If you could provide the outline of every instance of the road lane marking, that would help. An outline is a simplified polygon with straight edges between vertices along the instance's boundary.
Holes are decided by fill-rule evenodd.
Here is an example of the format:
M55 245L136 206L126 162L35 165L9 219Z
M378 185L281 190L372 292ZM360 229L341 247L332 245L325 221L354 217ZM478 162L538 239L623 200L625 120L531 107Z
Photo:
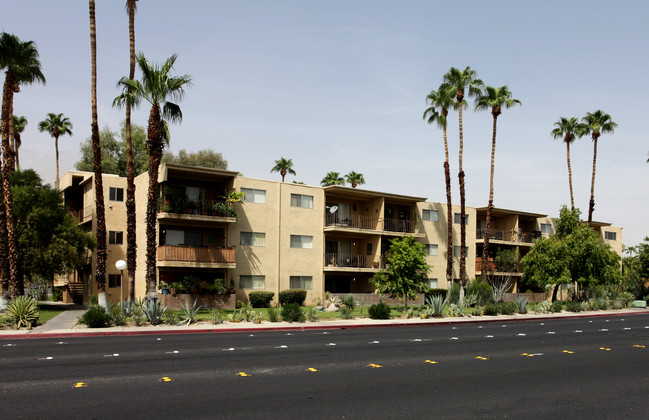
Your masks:
M438 362L436 361L429 360L425 360L425 363L434 364L438 364Z
M474 359L479 360L488 360L488 358L480 356L478 356Z
M62 342L58 342L55 344L60 345L68 344L69 343L65 342L60 341Z
M576 330L573 332L577 333L581 333L584 331L580 330Z
M239 376L243 377L252 376L244 372L240 372L236 374Z
M175 350L173 351L169 351L165 353L167 354L179 354L179 351Z
M74 384L74 388L80 388L87 387L87 384L83 382L79 382Z
M418 338L418 339L409 340L412 342L420 342L424 340Z
M328 343L327 346L336 346L336 343Z
M163 377L159 379L159 382L171 382L172 380L171 378L167 377Z
M561 351L564 353L570 354L574 354L574 351L566 350Z
M556 333L554 331L550 331L545 334L553 335Z
M222 349L222 351L233 351L236 349L234 348L229 348L225 349Z
M450 340L458 340L458 337L451 337Z
M632 329L628 327L624 327L626 328L623 328L623 330L630 330Z
M639 345L635 344L637 345L633 345L633 347L638 348L645 348L645 346L643 345Z
M526 336L526 334L524 333L521 333L517 334L517 336Z
M305 370L312 372L317 372L318 370L314 368L308 368Z
M384 366L380 365L371 363L367 366L369 367L374 368L381 368Z
M602 350L609 351L612 349L604 347L600 347L599 349Z
M51 356L47 356L49 357L38 358L38 360L53 360L53 357Z
M602 332L606 332L609 330L607 329L601 329L598 331Z
M104 355L104 357L119 357L119 354L117 353L113 354Z
M275 347L277 349L284 349L288 347L286 345L283 345Z
M370 341L372 342L368 342L368 344L378 344L381 342L377 341Z
M7 344L3 345L3 347L14 347L17 345L13 344Z

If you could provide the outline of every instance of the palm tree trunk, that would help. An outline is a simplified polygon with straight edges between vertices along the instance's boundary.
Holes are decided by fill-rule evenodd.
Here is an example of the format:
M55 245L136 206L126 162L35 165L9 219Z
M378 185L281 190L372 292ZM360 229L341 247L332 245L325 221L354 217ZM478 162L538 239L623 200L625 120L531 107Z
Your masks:
M89 0L90 35L91 47L91 65L92 69L91 82L91 91L92 113L91 134L93 150L93 161L95 194L97 223L96 232L97 245L96 246L96 257L95 278L97 286L99 304L105 307L107 306L105 290L106 282L106 262L107 256L105 214L101 159L101 151L98 124L96 87L97 81L96 58L96 35L95 12L95 0Z
M146 299L155 298L156 294L157 278L157 237L156 233L157 215L157 208L159 192L158 178L159 166L162 157L163 149L163 143L161 139L161 116L158 104L153 104L150 113L147 132L147 147L149 154L149 167L148 171L149 179L146 221L146 235L147 239L146 260Z
M3 186L6 224L8 262L10 293L12 298L24 294L24 286L17 274L17 247L14 228L13 207L13 197L10 182L10 174L11 168L6 164L10 153L9 130L13 113L13 95L17 88L17 83L16 76L13 71L6 72L5 81L3 89L3 98L1 115L2 129L2 149L4 165L2 167L2 182Z
M488 278L488 256L489 238L493 204L493 195L494 190L493 186L495 161L496 139L497 117L498 116L494 115L493 122L492 143L491 158L490 181L490 189L487 210L485 228L483 243L481 274L484 281Z
M592 217L594 209L595 204L594 199L594 193L595 181L596 169L597 147L597 137L595 134L593 137L594 150L593 157L593 164L592 175L591 186L589 206L588 220L588 224L592 226Z
M15 170L15 129L13 125L13 118L10 118L9 129L9 139L10 143L9 146L9 154L5 161L5 162L9 167L11 171Z
M126 200L127 222L127 268L129 285L128 292L128 302L134 301L135 297L136 247L136 209L135 200L134 169L132 148L131 125L131 106L130 101L126 101L126 108L125 126L126 138L127 168L127 196ZM135 40L134 23L135 5L129 2L128 6L129 22L129 52L130 56L129 79L133 80L135 75Z
M2 295L9 290L9 276L8 278L9 269L7 255L7 246L6 223L6 219L4 199L3 200L4 194L3 195L4 188L2 183L0 180L0 292ZM1 176L1 168L2 162L0 162L0 178Z
M56 176L55 189L58 190L59 188L59 181L60 177L59 166L59 151L58 142L59 136L55 136L55 148L56 154L55 152L56 160Z
M462 165L463 151L463 130L462 107L463 96L461 99L458 95L459 111L459 136L460 140L459 157L459 172L458 172L460 196L460 239L461 243L460 256L460 263L459 278L461 286L460 289L460 298L463 299L464 295L464 287L466 283L466 235L465 212L465 176Z
M446 188L447 210L447 260L446 273L447 287L450 287L453 277L453 228L452 221L453 219L451 192L451 181L449 159L447 133L446 127L443 132L445 155L444 169Z
M574 199L572 183L572 175L570 157L570 142L566 142L567 150L567 162L568 170L569 182L569 186L571 205L571 210L574 210Z
M14 140L15 148L14 146L15 158L15 165L17 170L20 171L19 158L19 149L21 142L21 138L19 134L16 134L16 138Z

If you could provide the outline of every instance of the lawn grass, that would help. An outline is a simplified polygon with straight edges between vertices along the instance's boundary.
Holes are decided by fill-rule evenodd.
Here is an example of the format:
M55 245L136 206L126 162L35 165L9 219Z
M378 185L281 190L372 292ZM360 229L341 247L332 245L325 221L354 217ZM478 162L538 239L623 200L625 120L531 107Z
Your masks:
M39 314L39 323L42 324L50 320L61 313L65 311L65 308L50 305L42 304L38 304Z

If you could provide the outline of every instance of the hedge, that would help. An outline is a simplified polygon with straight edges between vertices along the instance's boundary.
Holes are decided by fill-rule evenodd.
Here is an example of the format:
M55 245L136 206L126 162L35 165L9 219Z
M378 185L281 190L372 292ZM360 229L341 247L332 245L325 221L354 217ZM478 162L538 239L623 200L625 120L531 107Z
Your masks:
M250 303L253 308L261 308L268 307L270 303L274 296L274 292L266 291L253 291L249 293L248 298Z
M296 303L301 306L306 298L307 291L300 289L287 289L289 290L280 291L278 297L280 305L283 305L289 303Z

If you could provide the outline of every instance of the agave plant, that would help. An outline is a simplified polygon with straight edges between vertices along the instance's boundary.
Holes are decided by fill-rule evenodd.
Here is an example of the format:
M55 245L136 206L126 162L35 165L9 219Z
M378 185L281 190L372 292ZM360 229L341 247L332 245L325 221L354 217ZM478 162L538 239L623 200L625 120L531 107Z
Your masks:
M167 308L162 305L160 301L148 300L142 309L149 323L153 325L157 325L163 323L165 313Z
M188 301L181 304L181 307L183 311L183 317L185 321L188 321L186 325L190 325L191 323L196 322L196 316L198 312L202 307L202 305L197 305L197 300L195 300L191 308Z
M448 302L448 298L444 296L440 295L433 295L427 299L426 304L430 313L430 315L439 317L443 315L442 314L444 308Z
M529 302L527 298L521 296L517 298L516 302L518 313L523 314L527 313L527 307Z
M478 297L478 293L476 292L472 292L474 293L468 293L464 298L464 303L465 303L467 307L472 307L476 305Z
M6 309L6 312L12 322L19 328L23 326L29 329L39 320L39 314L37 302L33 297L25 296L18 296L9 303Z

